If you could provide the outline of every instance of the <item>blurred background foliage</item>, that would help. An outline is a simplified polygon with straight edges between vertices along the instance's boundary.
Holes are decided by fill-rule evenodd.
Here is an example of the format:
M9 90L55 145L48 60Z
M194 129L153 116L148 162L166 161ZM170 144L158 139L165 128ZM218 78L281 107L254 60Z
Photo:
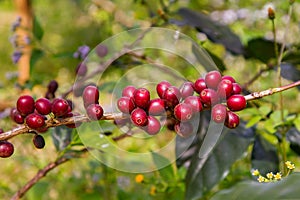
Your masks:
M75 79L75 69L80 61L72 56L79 46L87 45L93 48L109 37L129 29L142 27L157 26L178 30L194 39L198 44L203 46L212 56L224 74L232 75L248 91L260 91L277 85L273 44L272 25L266 14L269 6L275 7L276 19L277 42L282 44L289 5L288 1L251 0L247 1L235 0L151 0L147 1L143 0L75 0L53 1L47 0L41 1L33 0L32 4L35 16L43 30L43 39L32 41L35 48L43 52L31 69L31 78L25 87L36 97L40 97L45 93L48 82L54 79L58 81L60 85L58 93L64 92L71 86ZM144 174L145 183L136 183L136 174L120 172L100 164L87 154L80 160L74 159L51 172L28 192L24 199L113 199L182 199L185 191L184 179L187 170L183 167L176 169L174 182L166 180L161 173L155 172ZM36 151L27 135L11 139L15 146L16 151L10 159L1 159L0 188L0 199L8 199L28 180L41 168L55 159L57 154L49 134L45 134L46 142L46 149ZM13 34L11 27L17 16L15 9L14 2L9 0L0 0L0 35L2 39L0 46L0 102L4 105L1 111L5 117L5 109L13 106L20 93L17 83L17 66L10 60L14 49L10 42ZM272 144L276 145L277 138L269 134L272 130L276 115L268 121L271 110L278 108L278 94L250 104L251 110L242 111L241 115L248 123L247 128L257 124L257 131ZM300 79L299 57L300 39L299 35L300 3L296 0L286 41L287 45L286 63L283 85ZM251 179L251 160L252 144L245 150L249 153L231 167L227 177L217 186L213 187L208 196L221 189L230 187L240 180ZM285 108L290 115L297 114L300 108L298 103L300 97L298 89L293 89L284 93ZM111 73L119 75L126 71L126 67L117 67L128 63L128 58L124 55L115 65ZM8 130L15 126L7 118L2 117L0 124L3 129ZM300 161L296 153L289 150L286 154L296 165L300 166ZM270 66L270 70L265 70L254 83L248 84L252 77L260 71ZM153 59L161 54L150 51L146 53ZM129 149L137 148L134 143L130 144ZM258 110L258 106L264 106L265 110ZM297 148L300 142L294 141ZM164 58L164 62L168 64L168 59ZM300 135L297 131L292 134ZM252 155L253 160L258 156Z

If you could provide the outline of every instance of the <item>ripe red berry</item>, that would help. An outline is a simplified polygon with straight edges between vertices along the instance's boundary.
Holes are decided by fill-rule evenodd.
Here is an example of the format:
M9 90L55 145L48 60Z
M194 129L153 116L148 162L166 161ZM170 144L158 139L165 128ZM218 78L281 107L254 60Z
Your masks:
M36 148L40 149L44 148L45 144L45 140L44 140L43 136L39 135L35 135L33 138L33 143Z
M200 94L201 101L208 106L213 105L218 102L218 96L216 92L217 91L215 91L211 89L204 89Z
M191 106L193 112L196 113L202 111L203 107L202 105L201 98L198 96L190 96L186 98L186 99L182 102Z
M231 129L232 129L236 128L239 124L239 116L235 113L231 111L227 111L227 114L225 122L225 126Z
M160 129L161 129L161 125L159 121L159 120L152 116L148 116L148 121L147 125L142 129L144 130L150 135L157 135L155 134L159 133Z
M232 86L233 84L233 90L232 94L241 94L242 90L241 86L237 83L233 83Z
M194 84L194 88L197 93L200 94L202 91L203 90L207 88L207 86L204 79L202 78L200 78L196 80Z
M229 97L232 93L233 89L233 85L231 81L227 79L225 79L221 81L218 86L217 91L219 97L225 99Z
M134 94L136 90L136 87L132 86L128 86L124 88L122 92L122 96L125 97L134 98Z
M193 127L191 123L189 122L182 122L175 124L174 128L176 132L179 136L184 137L184 138L190 136L193 132Z
M46 115L50 113L51 111L51 107L52 107L51 103L48 99L44 98L42 98L38 99L35 103L35 107L39 114Z
M237 95L233 95L228 98L227 103L228 108L232 111L238 111L243 110L246 106L246 102L247 104L245 97L243 95L235 94Z
M104 112L102 107L98 104L92 104L88 106L86 110L87 114L89 118L89 119L94 120L100 120L102 117Z
M82 94L84 105L86 108L91 104L98 104L99 94L98 88L95 86L90 85L88 86L84 89L84 90Z
M166 106L171 107L173 107L177 105L178 104L181 97L181 96L180 92L178 88L174 86L171 86L167 88L163 94L163 97L162 98L166 100Z
M140 108L137 108L133 110L131 114L131 121L137 126L146 126L148 122L148 118L147 114L144 110Z
M194 91L194 84L191 82L185 82L181 85L180 89L181 97L184 99L188 97L193 95Z
M130 114L135 108L136 107L132 98L128 97L122 97L118 99L117 104L118 107L121 112L125 113Z
M6 141L0 141L0 157L5 158L10 157L14 152L14 147L10 142Z
M87 65L85 63L81 62L82 63L79 63L76 69L76 75L84 77L82 76L85 76L87 73Z
M27 95L22 95L24 96L20 96L17 101L17 106L16 104L17 109L20 113L22 116L26 116L31 113L33 113L35 108L34 105L34 100L31 96Z
M156 115L154 116L160 115L166 112L165 107L165 101L163 99L157 98L158 99L154 99L150 100L148 108L148 111L149 115Z
M37 129L43 127L45 124L45 120L44 116L40 115L41 114L32 113L28 115L25 119L27 126L32 129Z
M214 106L213 107L211 112L213 121L215 121L217 123L224 123L225 119L226 119L227 111L226 106L222 104L217 104Z
M217 89L218 85L221 81L222 80L222 76L219 71L211 71L207 73L205 77L205 82L208 88L215 89Z
M232 82L233 83L235 83L236 82L234 78L231 76L226 75L222 77L222 80L228 80Z
M150 92L145 88L138 88L134 93L134 101L136 106L141 108L146 109L148 106L150 99Z
M12 120L16 122L18 124L23 124L24 122L24 118L19 112L16 108L13 108L11 111L10 115Z
M68 113L69 109L69 105L67 101L64 99L55 99L57 100L53 101L51 109L52 113L57 117L61 117Z
M174 116L180 121L187 121L191 119L193 115L193 113L192 109L190 105L183 103L179 103L181 104L176 105L174 109Z
M172 85L167 81L161 81L163 82L158 83L156 87L156 89L157 93L160 98L163 98L163 95L166 89Z

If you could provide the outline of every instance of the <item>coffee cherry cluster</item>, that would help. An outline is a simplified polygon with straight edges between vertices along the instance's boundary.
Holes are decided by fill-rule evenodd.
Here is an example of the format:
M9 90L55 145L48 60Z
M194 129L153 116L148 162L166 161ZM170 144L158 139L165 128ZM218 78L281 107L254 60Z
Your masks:
M99 104L99 92L97 87L92 85L90 85L85 88L82 95L84 106L86 110L87 116L92 120L98 120L102 118L104 112L102 107Z
M243 95L240 94L242 90L239 84L230 76L223 76L217 71L211 71L203 78L198 78L194 83L189 81L185 82L178 88L167 81L163 81L157 84L156 91L159 97L151 100L149 91L145 88L136 88L133 86L128 86L123 89L122 93L122 97L118 99L117 104L119 110L123 113L129 115L132 123L141 128L150 134L157 134L161 127L160 121L153 116L166 116L166 124L169 129L174 130L181 136L185 137L189 135L193 132L193 120L197 114L203 110L211 109L212 120L217 123L223 123L229 128L236 128L239 124L239 117L235 112L244 109L246 106L246 100Z

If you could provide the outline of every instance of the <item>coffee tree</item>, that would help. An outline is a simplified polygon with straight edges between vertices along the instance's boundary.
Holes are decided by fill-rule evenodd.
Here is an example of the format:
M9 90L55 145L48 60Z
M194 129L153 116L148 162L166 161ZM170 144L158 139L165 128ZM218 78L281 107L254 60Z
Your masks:
M264 17L251 18L248 9L231 9L231 4L224 2L218 6L200 2L183 4L179 1L160 1L156 2L136 1L128 3L125 8L135 12L136 18L131 17L116 1L103 1L86 2L60 2L58 6L72 6L70 13L83 12L77 15L84 19L76 19L76 23L86 20L85 26L72 29L77 31L76 36L82 31L74 46L72 38L66 37L70 32L62 30L63 40L51 36L51 31L42 15L43 5L52 5L48 2L14 2L22 12L12 24L12 42L15 49L11 58L18 67L18 76L4 84L3 91L13 83L18 83L9 95L3 95L3 101L10 99L11 103L4 103L0 126L0 152L1 162L7 172L9 162L21 162L25 166L25 159L36 160L46 158L36 173L32 172L17 187L8 184L9 175L2 177L4 187L9 188L8 192L1 192L4 198L19 199L24 196L30 199L41 199L40 191L48 191L41 198L50 199L70 198L87 199L229 199L235 196L242 199L281 198L298 198L300 194L297 187L299 180L297 170L300 140L299 107L295 102L299 97L299 51L297 38L289 37L299 16L294 10L298 9L300 3L293 1L275 2L256 12ZM254 24L265 28L259 31L261 36L265 31L270 39L254 36ZM211 15L203 14L200 7L210 5ZM244 27L250 34L236 34L238 27ZM64 163L79 167L74 170L65 167ZM275 20L284 15L284 24ZM274 10L274 5L283 7L281 11ZM58 176L69 176L68 180L61 180ZM66 23L73 21L70 17L62 20ZM60 184L58 188L50 189L55 184ZM54 41L61 43L60 50ZM23 173L16 169L19 177ZM34 171L27 167L26 171ZM60 172L53 170L62 168ZM281 39L277 33L282 33ZM103 36L99 37L99 30Z

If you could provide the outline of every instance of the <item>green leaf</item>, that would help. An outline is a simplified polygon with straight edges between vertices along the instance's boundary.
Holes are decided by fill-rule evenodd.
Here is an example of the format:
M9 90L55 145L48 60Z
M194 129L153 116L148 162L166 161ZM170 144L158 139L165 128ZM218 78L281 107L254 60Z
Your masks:
M69 144L71 140L72 130L73 129L64 126L60 126L52 129L53 130L51 135L52 137L52 139L57 151L61 151L65 149Z
M39 22L37 18L35 17L34 16L33 23L33 34L35 38L36 39L40 41L42 38L44 34L44 31Z
M258 116L253 116L248 122L246 125L246 129L247 128L251 127L257 124L262 118L262 116L260 116L256 115Z
M210 199L212 200L225 200L223 199L238 200L242 199L244 200L273 199L299 199L300 193L299 187L300 181L300 173L294 173L280 181L271 183L261 183L254 181L247 181L239 183L233 187L229 189L225 190L219 192Z
M272 108L269 106L261 106L260 108L259 106L259 111L261 115L265 117L266 116L272 111Z
M32 72L34 66L37 61L44 56L44 51L43 51L39 49L33 49L32 52L30 60L30 71Z
M170 161L166 158L161 155L154 152L150 152L152 153L152 157L155 164L158 169L159 169L159 173L161 177L162 177L165 182L170 182L174 180L175 178L175 176L173 168ZM162 168L161 167L161 166L166 166Z
M294 119L294 124L298 131L300 131L300 116L299 114L295 120Z
M195 152L186 176L186 194L185 198L188 200L192 200L201 198L225 177L233 163L235 163L236 160L241 158L247 150L249 145L252 143L252 139L254 134L254 129L246 129L244 124L240 124L240 126L234 130L224 129L222 135L224 136L219 142L206 160L200 159L198 153L199 151ZM241 135L248 136L243 138Z

